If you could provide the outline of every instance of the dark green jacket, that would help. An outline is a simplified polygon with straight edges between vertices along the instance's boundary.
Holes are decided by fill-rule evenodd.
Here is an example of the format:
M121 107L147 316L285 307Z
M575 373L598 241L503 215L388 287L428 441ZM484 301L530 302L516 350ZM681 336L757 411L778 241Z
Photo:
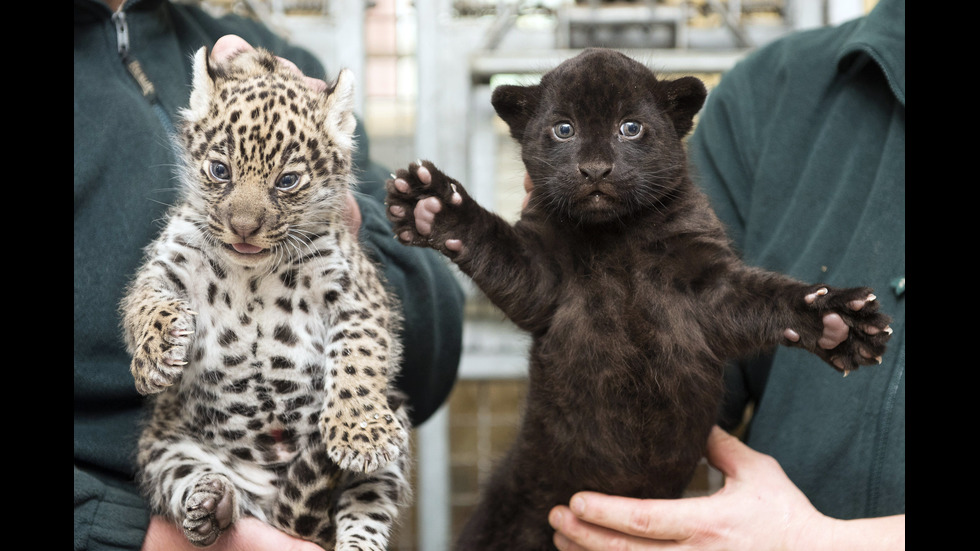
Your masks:
M126 33L122 35L104 2L93 0L74 0L74 405L75 549L138 549L149 518L131 483L137 423L142 403L128 370L129 360L123 346L117 310L124 287L140 263L142 251L160 229L160 217L175 198L174 159L167 135L177 110L186 105L189 95L191 53L225 34L235 33L294 62L309 75L324 78L324 68L308 53L291 46L256 23L237 17L214 19L197 8L156 0L130 0L124 9ZM361 134L356 164L362 173L359 203L363 215L362 239L383 263L388 281L402 299L406 320L406 360L400 385L411 397L415 424L422 422L442 403L453 385L460 351L463 294L442 258L432 251L401 246L394 240L380 200L388 171L370 162L366 138ZM155 92L146 95L119 53L120 35L129 37L125 61L136 61Z
M695 171L747 261L806 280L840 286L874 286L882 310L893 316L894 334L882 365L862 368L845 378L812 355L796 349L779 348L769 368L764 360L729 370L729 422L749 401L756 407L746 440L753 448L773 456L821 512L840 519L905 513L905 0L882 0L868 17L836 27L803 32L758 50L728 73L710 95L690 144Z

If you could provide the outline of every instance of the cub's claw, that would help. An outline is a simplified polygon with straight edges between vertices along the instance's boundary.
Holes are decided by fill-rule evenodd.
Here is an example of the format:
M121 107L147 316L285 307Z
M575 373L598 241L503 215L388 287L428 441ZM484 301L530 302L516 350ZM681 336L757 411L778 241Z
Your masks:
M342 413L332 417L328 416L321 419L321 428L328 446L328 453L332 460L343 469L358 472L370 473L384 467L402 454L407 447L409 437L402 420L390 411L385 410L357 419L351 418Z
M131 370L136 382L137 390L143 394L151 394L160 392L173 384L181 375L183 366L187 365L187 353L194 333L196 313L189 309L183 300L165 304L160 304L148 311L148 318L143 331L138 337L137 344L131 363Z

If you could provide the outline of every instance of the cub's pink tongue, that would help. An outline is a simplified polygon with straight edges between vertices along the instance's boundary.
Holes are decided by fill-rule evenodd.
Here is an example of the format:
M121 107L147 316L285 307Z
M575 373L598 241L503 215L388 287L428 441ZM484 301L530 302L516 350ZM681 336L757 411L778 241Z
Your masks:
M254 254L264 250L260 247L256 246L242 242L243 243L235 243L231 246L238 252L244 254Z

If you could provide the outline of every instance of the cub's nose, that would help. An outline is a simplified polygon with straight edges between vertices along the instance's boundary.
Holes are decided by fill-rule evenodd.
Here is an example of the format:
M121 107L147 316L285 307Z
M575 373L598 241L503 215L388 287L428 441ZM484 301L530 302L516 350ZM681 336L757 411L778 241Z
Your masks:
M613 165L610 163L598 161L581 163L578 167L581 174L586 178L594 182L604 179L609 176L613 169Z
M232 216L230 220L229 224L233 232L244 239L246 239L254 234L262 226L262 219L260 218L249 216Z

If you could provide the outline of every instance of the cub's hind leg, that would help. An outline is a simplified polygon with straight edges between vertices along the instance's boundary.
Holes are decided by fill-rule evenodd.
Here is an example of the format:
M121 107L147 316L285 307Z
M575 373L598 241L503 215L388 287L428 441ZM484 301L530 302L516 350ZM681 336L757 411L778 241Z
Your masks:
M215 542L223 531L245 514L264 519L259 503L269 499L275 491L273 474L263 469L253 468L235 472L228 466L234 464L234 458L217 456L203 448L191 438L177 434L165 435L151 430L146 433L140 443L138 458L141 476L141 485L154 514L162 515L177 522L190 542L197 546L208 546Z
M207 546L214 542L223 530L227 529L237 518L237 493L228 478L221 474L207 473L197 478L190 494L184 502L184 516L181 527L189 541L198 546Z
M201 450L191 442L175 440L159 441L140 453L142 486L154 513L163 515L177 522L190 542L197 546L206 546L215 542L222 531L228 528L239 516L239 501L236 489L215 460L204 458Z
M403 454L384 468L369 474L348 472L346 487L340 495L337 503L336 526L336 551L385 551L388 547L388 540L397 521L400 508L407 502L410 496L410 488L407 480L408 460Z
M367 473L360 469L345 469L332 459L328 444L311 438L310 445L299 454L280 475L277 501L269 516L270 523L289 534L312 541L329 550L384 551L400 509L409 498L410 488L407 480L408 454L398 454L382 467ZM403 426L410 426L405 406L395 409L394 415Z
M336 516L336 551L385 551L388 547L388 540L397 521L400 510L412 498L407 474L410 468L408 454L401 454L386 466L370 473L345 471L346 478L343 489L338 497ZM405 426L409 426L407 407L400 407L394 413Z

